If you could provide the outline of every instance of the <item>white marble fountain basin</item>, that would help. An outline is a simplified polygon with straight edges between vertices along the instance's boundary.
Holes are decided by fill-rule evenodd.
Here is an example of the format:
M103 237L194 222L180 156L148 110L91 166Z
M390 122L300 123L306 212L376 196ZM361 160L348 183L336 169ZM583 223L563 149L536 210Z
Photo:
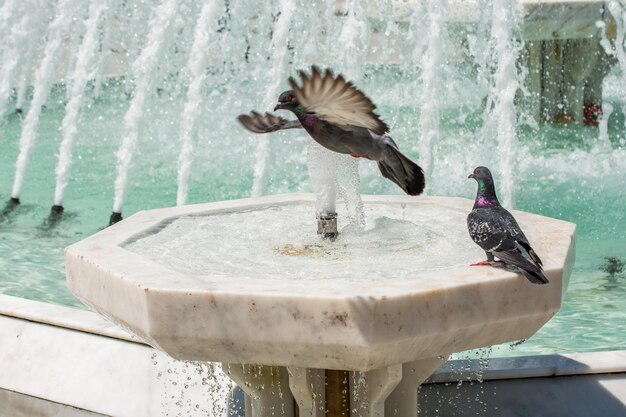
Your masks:
M284 371L285 384L311 388L312 369L367 371L367 379L384 392L361 397L385 399L407 372L420 371L393 401L395 412L415 414L415 387L442 363L449 353L530 337L558 311L574 262L575 224L527 213L513 212L534 248L542 256L549 285L534 285L521 276L500 269L468 265L484 259L484 253L469 239L465 219L473 203L467 199L442 197L364 196L368 224L364 232L341 227L346 223L339 213L340 237L334 242L323 242L315 234L314 195L291 194L144 211L65 249L68 288L87 305L177 359L260 365ZM244 367L229 373L235 380L249 386L253 369ZM266 415L270 406L257 404L253 416ZM368 415L384 415L382 404ZM249 389L250 397L261 398Z

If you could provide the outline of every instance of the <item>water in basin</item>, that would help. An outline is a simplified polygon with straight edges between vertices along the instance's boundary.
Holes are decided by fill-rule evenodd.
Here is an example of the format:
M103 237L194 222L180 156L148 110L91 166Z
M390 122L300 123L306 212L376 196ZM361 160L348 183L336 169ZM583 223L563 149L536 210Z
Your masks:
M157 232L128 243L125 247L171 269L190 275L244 276L259 279L338 280L375 282L388 279L417 278L424 272L465 266L482 256L467 238L465 227L466 213L457 208L447 208L425 204L418 206L385 205L373 203L366 206L366 225L364 230L339 222L340 236L332 243L315 235L314 209L312 205L283 206L265 209L200 216L184 216L176 219Z

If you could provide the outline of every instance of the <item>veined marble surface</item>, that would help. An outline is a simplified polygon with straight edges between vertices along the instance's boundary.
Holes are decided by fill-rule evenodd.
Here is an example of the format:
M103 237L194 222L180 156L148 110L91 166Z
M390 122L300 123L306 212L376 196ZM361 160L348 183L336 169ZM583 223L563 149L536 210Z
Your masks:
M184 215L263 209L277 205L310 205L313 214L314 195L292 194L147 211L141 212L66 249L67 282L69 289L88 305L152 345L179 359L365 371L483 346L530 337L558 311L574 261L575 224L521 212L513 212L533 246L543 259L549 284L541 286L532 284L521 276L495 268L462 266L422 273L415 271L416 278L390 279L373 281L317 280L297 281L214 276L208 270L202 279L166 267L123 247L129 242L157 232L174 219ZM380 204L410 206L418 210L420 206L454 207L470 211L472 202L461 198L389 196L365 196L365 206ZM483 260L484 253L475 246L475 261ZM316 270L306 271L315 277Z
M217 364L201 364L176 361L162 352L142 344L111 336L110 324L105 323L91 312L53 305L44 310L41 303L28 300L17 301L0 294L0 365L0 417L26 416L72 416L77 415L65 407L54 407L43 400L85 410L80 416L93 416L88 412L117 417L151 417L165 415L176 415L183 408L189 411L184 415L222 417L226 408L229 392L232 385ZM56 318L47 317L44 323L34 318L42 312L56 314ZM11 397L7 392L20 393ZM19 304L19 310L11 307Z

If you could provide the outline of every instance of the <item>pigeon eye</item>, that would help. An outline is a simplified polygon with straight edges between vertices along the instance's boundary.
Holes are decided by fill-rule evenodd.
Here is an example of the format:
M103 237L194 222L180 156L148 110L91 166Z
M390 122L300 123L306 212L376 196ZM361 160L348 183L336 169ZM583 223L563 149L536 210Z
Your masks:
M289 102L292 101L293 97L291 95L287 95L285 99L288 103Z
M480 171L477 167L474 171L474 174L477 175L478 175Z

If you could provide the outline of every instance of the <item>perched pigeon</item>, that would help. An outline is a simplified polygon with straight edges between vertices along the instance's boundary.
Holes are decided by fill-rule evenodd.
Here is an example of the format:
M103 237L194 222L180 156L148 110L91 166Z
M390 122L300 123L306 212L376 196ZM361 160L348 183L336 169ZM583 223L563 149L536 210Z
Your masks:
M474 178L478 184L478 190L474 206L467 218L468 229L471 237L486 253L487 260L473 265L489 265L506 269L514 272L523 274L530 282L537 284L546 284L548 280L543 273L542 262L530 245L527 239L512 214L500 205L496 195L492 175L487 167L477 167L468 178ZM498 262L494 260L494 256L498 258Z
M292 89L282 93L274 110L282 109L292 111L298 120L292 122L268 113L263 116L253 111L252 116L241 115L237 118L247 129L257 133L264 133L284 129L302 127L321 145L336 152L377 161L381 174L398 185L409 195L417 195L423 192L425 184L424 174L421 168L401 153L393 140L388 134L388 126L373 112L377 106L350 82L346 81L342 75L335 77L330 70L326 70L323 76L317 67L313 66L311 76L300 71L302 86L299 86L293 78L288 78Z

